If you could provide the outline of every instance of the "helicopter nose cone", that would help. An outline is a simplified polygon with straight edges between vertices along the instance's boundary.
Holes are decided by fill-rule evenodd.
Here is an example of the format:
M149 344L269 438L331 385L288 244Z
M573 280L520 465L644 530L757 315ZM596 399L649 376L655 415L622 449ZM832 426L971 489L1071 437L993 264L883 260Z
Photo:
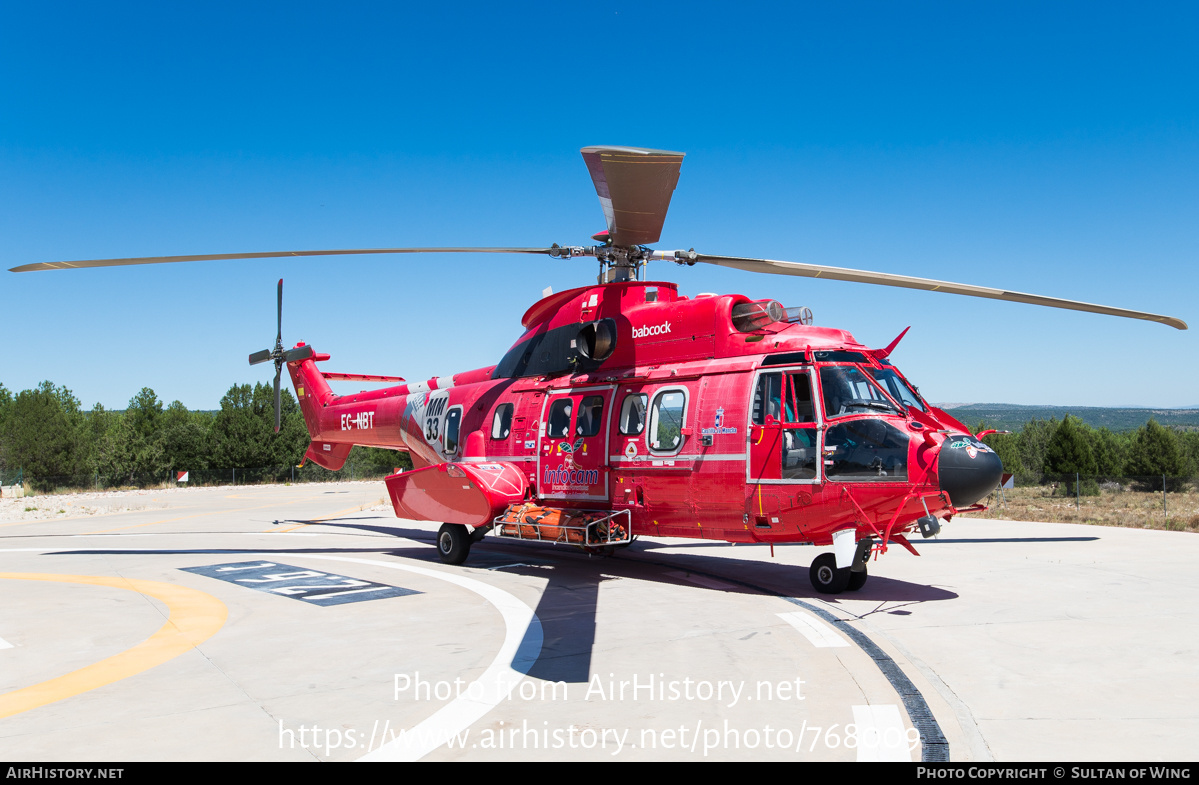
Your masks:
M1001 461L995 452L973 436L950 435L942 445L938 459L938 473L941 489L949 494L951 503L958 508L969 506L984 498L999 485L1003 469Z

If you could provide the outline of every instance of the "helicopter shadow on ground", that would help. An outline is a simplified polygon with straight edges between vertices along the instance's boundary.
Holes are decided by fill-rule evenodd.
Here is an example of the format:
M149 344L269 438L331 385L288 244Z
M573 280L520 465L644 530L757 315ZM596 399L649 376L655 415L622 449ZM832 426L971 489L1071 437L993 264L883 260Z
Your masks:
M545 680L584 684L590 679L600 585L606 580L627 579L715 592L790 597L804 601L837 604L837 596L816 594L810 586L806 567L752 560L682 553L654 554L660 545L638 542L610 557L593 557L576 549L515 542L489 537L474 546L463 567L532 576L547 582L535 611L542 627L542 651L528 675ZM881 603L873 612L909 614L902 606L956 599L958 595L941 588L872 575L866 587L846 597ZM433 532L396 526L369 525L352 520L320 521L322 526L372 531L429 544L424 546L379 549L389 555L439 564ZM727 544L712 543L711 547L729 549Z
M564 552L553 553L550 546L534 547L517 543L494 542L490 539L484 544L476 544L463 567L525 575L547 581L534 612L541 625L542 642L541 653L527 674L539 679L572 683L586 683L590 677L592 650L594 646L599 587L605 578L595 569L571 569L572 559L580 565L599 563L585 554ZM441 563L435 547L435 534L426 530L391 526L368 525L354 519L339 519L319 522L322 526L380 533L428 544L396 548L380 548L378 552L410 560Z
M1077 536L1073 537L1021 537L999 538L935 538L914 541L914 545L921 546L936 544L958 544L1025 543L1082 542L1096 541L1102 538L1098 536ZM677 544L642 544L644 550L667 549L674 550L714 548L719 549L732 547L730 543L716 542L690 542ZM789 544L776 547L809 547L807 546L793 546ZM747 547L762 547L754 544Z

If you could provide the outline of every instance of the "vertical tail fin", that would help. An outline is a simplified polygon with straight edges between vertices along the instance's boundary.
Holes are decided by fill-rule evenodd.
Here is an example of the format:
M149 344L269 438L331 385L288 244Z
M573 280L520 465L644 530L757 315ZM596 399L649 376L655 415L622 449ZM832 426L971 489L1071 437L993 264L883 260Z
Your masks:
M316 367L316 362L329 359L329 355L313 353L301 360L286 363L309 434L313 441L305 454L306 458L331 471L341 470L348 457L353 445L322 442L319 438L321 431L320 410L336 397L320 370ZM301 342L296 348L305 346Z

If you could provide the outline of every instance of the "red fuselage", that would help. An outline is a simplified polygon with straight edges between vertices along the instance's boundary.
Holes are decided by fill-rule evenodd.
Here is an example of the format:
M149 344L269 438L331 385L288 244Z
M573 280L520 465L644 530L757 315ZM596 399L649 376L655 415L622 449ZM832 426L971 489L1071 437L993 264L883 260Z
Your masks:
M889 363L884 350L869 350L845 331L753 317L755 303L740 295L681 297L671 283L623 282L576 289L545 297L524 315L525 333L497 366L385 389L335 396L315 365L323 356L288 365L313 441L307 457L331 469L341 468L353 444L407 450L416 468L478 465L504 468L508 496L473 493L451 473L433 484L412 484L407 504L393 498L403 516L481 525L517 493L550 507L629 511L634 533L747 542L831 542L832 532L854 526L858 537L904 534L921 515L945 517L975 501L998 459L960 423L924 402ZM966 485L943 482L938 457L951 450Z

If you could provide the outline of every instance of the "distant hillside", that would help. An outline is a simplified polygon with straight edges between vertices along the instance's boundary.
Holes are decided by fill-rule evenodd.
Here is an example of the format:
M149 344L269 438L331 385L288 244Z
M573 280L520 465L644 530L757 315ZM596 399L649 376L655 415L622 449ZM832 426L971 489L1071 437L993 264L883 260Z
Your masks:
M1151 418L1164 425L1175 426L1191 429L1199 429L1199 408L1160 409L1053 406L1029 406L1006 404L949 404L942 408L957 419L972 427L982 419L990 427L1002 430L1019 431L1026 422L1036 419L1062 419L1069 414L1096 428L1105 427L1113 431L1121 431L1139 428Z

